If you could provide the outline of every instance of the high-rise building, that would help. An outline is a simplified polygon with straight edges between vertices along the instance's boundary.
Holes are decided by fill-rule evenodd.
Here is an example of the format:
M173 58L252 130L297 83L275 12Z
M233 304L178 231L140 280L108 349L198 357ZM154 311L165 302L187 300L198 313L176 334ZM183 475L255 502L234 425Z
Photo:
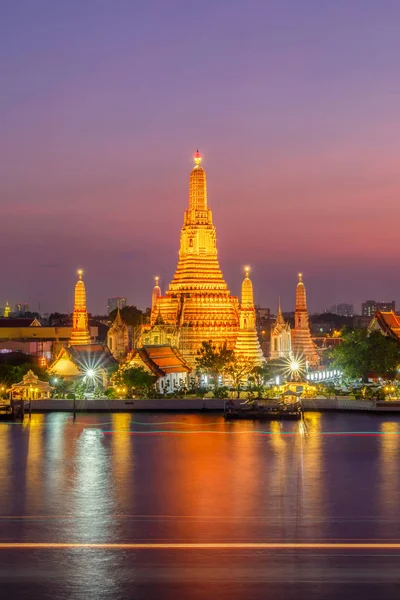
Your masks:
M203 342L212 340L214 344L220 345L226 342L229 348L234 350L240 326L240 310L238 298L231 295L220 269L216 241L216 233L212 218L212 212L207 203L206 173L201 164L202 158L197 150L194 159L195 164L190 174L189 193L189 205L184 214L184 223L181 231L179 257L176 271L167 291L162 295L153 291L151 321L152 325L144 325L143 330L143 337L151 333L151 327L171 328L171 335L177 336L178 347L185 359L193 365L198 350ZM259 347L254 349L254 362L259 363ZM247 328L253 323L251 317L246 323Z
M378 302L374 300L369 300L362 303L362 315L365 316L372 317L377 311L388 312L392 311L395 312L395 301L382 301Z
M298 355L303 355L309 364L314 365L319 362L319 357L317 353L316 348L312 340L309 325L305 286L302 279L302 273L298 274L299 279L296 290L296 303L294 321L294 327L292 330L292 350L295 356Z
M353 317L354 315L354 305L352 304L345 303L341 303L337 305L337 315L342 316L349 317Z
M111 297L113 298L108 298L107 307L107 313L110 314L110 313L118 308L121 309L125 307L127 303L127 299L123 297Z

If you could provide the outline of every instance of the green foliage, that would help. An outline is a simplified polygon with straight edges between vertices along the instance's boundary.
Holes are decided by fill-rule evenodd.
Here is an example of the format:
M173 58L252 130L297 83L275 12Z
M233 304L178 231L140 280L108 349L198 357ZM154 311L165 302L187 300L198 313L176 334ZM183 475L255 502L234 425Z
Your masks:
M116 391L113 387L109 387L104 391L104 395L108 398L111 399L115 399L118 397Z
M197 352L197 356L195 360L197 369L200 373L208 373L216 380L218 376L223 375L227 368L234 360L234 350L228 349L226 341L220 346L214 345L211 340L207 342L202 342L202 346Z
M234 363L235 359L234 350L228 349L226 341L220 346L214 345L211 340L207 342L202 342L202 346L197 352L197 356L195 360L197 372L210 375L212 377L214 384L214 393L218 389L219 383L219 376L223 376L227 371L230 366Z
M343 336L343 343L336 347L333 352L333 366L343 371L345 375L353 379L361 378L366 382L371 374L380 377L392 379L396 376L398 367L400 364L400 346L397 341L378 332L372 332L370 333L366 330L357 330L345 332Z
M229 389L225 386L221 386L219 387L215 387L214 392L214 397L223 399L229 397Z
M195 393L197 397L203 399L207 393L207 388L202 386L200 386L195 389Z
M120 311L121 316L124 321L128 325L135 327L141 325L143 317L143 312L135 306L124 306ZM117 313L117 309L114 309L109 315L110 320L113 321L115 320Z
M142 366L132 366L128 367L124 365L119 368L119 369L112 377L111 379L114 385L124 385L135 395L142 397L148 397L157 379L155 376L148 372Z
M5 386L10 386L15 383L22 381L24 375L30 370L31 370L38 376L40 380L44 381L48 381L50 375L43 368L34 363L25 363L21 365L15 365L4 363L0 365L0 384Z
M54 388L52 392L52 398L67 398L69 394L73 391L74 387L74 383L70 380L58 378L56 382L54 382L54 378L51 378L50 383Z

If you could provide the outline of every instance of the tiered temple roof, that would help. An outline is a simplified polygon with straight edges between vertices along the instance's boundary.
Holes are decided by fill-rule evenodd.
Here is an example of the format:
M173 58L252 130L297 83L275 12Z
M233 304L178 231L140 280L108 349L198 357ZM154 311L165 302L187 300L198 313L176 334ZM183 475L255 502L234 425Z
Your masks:
M242 300L239 311L240 319L240 325L235 345L235 354L252 360L255 365L261 365L264 359L260 345L256 329L256 320L253 295L253 287L252 282L249 276L249 267L245 267L245 277L242 284Z
M82 279L83 271L78 269L78 280L75 287L75 295L73 319L73 327L70 340L70 345L83 345L90 344L91 341L88 323L88 316L86 304L86 292L85 285Z
M179 328L179 349L187 361L192 364L203 341L211 340L216 344L228 343L228 347L234 348L239 327L239 305L237 297L232 296L223 277L219 264L216 242L216 234L212 219L212 212L208 206L207 195L206 174L201 164L201 156L197 151L194 158L195 165L190 175L189 196L189 205L184 214L184 223L181 231L179 257L177 268L173 279L164 296L158 295L152 315L153 323L156 316L160 315L165 326L174 326Z

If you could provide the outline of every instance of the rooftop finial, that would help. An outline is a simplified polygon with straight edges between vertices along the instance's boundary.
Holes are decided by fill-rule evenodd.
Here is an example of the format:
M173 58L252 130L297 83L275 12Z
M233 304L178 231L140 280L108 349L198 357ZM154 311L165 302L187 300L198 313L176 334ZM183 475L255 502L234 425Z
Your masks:
M299 283L302 282L302 277L303 277L302 273L298 273Z
M78 269L77 272L79 279L80 280L82 280L83 271L82 269Z
M202 157L198 149L197 150L194 156L194 161L196 166L199 166L201 164L202 158Z
M159 284L159 276L155 276L154 278L155 282L155 285L158 286Z
M244 269L245 273L245 277L248 278L249 278L250 266L245 266Z

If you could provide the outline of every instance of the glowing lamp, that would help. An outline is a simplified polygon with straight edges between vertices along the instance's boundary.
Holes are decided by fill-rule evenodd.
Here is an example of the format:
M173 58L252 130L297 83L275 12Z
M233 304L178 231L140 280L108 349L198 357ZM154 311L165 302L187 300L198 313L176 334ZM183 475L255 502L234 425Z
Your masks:
M300 367L300 365L297 361L293 361L290 363L290 367L293 372L298 371Z
M88 377L94 377L95 373L96 372L92 369L88 369L86 373Z

